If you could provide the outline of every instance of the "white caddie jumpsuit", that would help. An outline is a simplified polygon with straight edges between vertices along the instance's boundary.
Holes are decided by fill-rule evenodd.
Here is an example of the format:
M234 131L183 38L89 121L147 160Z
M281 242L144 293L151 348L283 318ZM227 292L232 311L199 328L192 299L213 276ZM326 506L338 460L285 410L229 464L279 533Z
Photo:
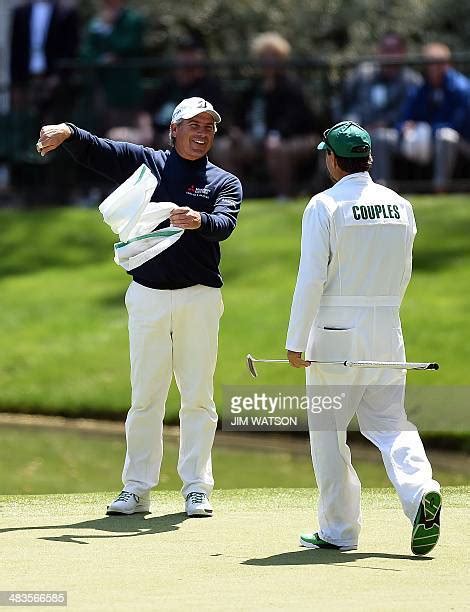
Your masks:
M412 249L416 228L411 204L393 191L373 182L368 172L346 175L329 189L312 198L303 214L301 256L291 312L286 347L290 351L304 352L307 360L335 361L356 360L405 361L405 351L399 315L399 308L411 275ZM407 419L404 407L405 372L401 370L346 368L341 365L312 364L306 371L307 386L347 386L348 391L340 412L329 411L330 426L326 427L319 414L308 413L312 458L319 491L318 513L320 537L337 546L357 545L361 523L360 500L360 482L352 464L344 426L356 413L361 432L379 448L388 475L400 498L405 514L413 522L423 493L440 488L432 478L432 471L417 430Z

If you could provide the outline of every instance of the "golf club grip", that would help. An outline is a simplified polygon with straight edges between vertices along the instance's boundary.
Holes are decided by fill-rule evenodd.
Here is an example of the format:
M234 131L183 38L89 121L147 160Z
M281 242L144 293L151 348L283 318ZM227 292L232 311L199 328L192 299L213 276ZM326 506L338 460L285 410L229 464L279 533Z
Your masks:
M345 361L344 365L348 367L377 368L404 369L429 370L438 370L439 367L438 363L416 362L391 362L369 361Z

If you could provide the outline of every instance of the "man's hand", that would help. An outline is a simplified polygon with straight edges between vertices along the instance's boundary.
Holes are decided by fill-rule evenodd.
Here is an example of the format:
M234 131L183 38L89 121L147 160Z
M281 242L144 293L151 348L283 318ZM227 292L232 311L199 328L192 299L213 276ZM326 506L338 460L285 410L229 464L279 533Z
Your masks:
M184 229L188 229L192 230L197 229L201 226L201 216L199 212L193 210L188 207L178 207L171 212L170 217L170 221L172 226Z
M305 368L310 366L312 362L302 359L302 352L296 352L288 350L287 353L287 357L291 366L295 368Z
M72 135L72 131L70 127L64 123L54 125L47 125L42 127L40 131L40 136L36 146L37 151L43 156L57 148Z

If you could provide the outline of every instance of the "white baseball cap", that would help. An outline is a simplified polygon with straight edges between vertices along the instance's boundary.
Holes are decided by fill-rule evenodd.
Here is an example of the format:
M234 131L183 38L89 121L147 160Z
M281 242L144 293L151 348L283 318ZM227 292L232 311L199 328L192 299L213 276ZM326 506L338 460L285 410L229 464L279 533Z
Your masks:
M214 118L215 123L221 123L221 117L217 111L216 111L211 103L199 97L192 97L182 100L175 108L172 115L171 123L174 123L184 119L190 119L202 113L207 112Z

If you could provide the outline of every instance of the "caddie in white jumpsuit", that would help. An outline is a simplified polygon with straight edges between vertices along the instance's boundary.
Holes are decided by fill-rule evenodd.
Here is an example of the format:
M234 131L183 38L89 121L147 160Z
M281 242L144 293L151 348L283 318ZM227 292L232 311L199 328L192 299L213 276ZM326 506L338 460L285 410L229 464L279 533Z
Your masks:
M361 525L360 497L361 485L353 466L346 440L347 425L356 413L361 432L380 449L387 473L399 496L405 513L412 523L412 552L426 555L438 541L441 500L439 484L432 478L432 471L417 430L407 419L404 407L405 375L404 370L347 368L342 365L319 365L311 361L342 361L347 360L406 361L399 310L412 271L412 249L416 228L411 204L395 192L372 181L368 171L372 163L370 135L361 126L349 121L340 123L326 131L318 148L326 151L326 164L334 186L312 198L303 214L301 256L292 306L286 345L289 361L295 367L306 367L307 388L327 389L338 384L348 389L341 409L324 415L309 412L309 424L312 458L319 491L318 514L319 532L301 536L301 545L312 548L356 549Z

